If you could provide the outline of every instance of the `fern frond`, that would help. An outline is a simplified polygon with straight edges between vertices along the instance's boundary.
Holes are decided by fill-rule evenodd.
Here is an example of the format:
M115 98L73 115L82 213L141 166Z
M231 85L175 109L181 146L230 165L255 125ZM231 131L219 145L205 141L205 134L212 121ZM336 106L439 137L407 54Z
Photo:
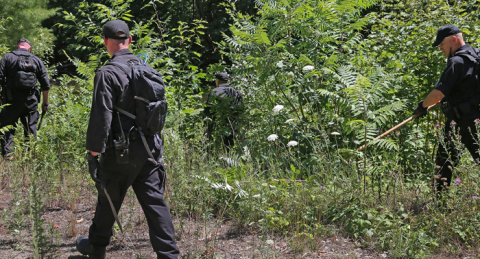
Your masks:
M397 114L397 112L404 110L404 103L400 102L399 102L386 106L381 109L385 110L379 114L374 118L374 122L377 127L381 127L386 124L391 117L395 117Z
M269 46L271 45L271 41L270 41L266 32L264 28L259 28L255 33L253 36L253 38L256 44L261 45L265 44L265 45Z
M379 139L372 142L368 144L382 149L389 151L398 151L398 146L396 142L394 140L390 139Z
M316 91L322 96L329 97L337 99L341 99L341 97L337 94L333 92L331 92L325 89L317 89Z

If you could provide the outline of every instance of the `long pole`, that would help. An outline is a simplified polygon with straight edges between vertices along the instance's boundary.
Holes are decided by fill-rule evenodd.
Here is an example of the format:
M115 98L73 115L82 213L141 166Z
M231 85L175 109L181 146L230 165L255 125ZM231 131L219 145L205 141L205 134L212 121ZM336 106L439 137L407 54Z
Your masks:
M394 127L385 132L379 136L372 140L372 142L384 137L397 129L401 127L412 120L420 116L422 114L416 114L418 115L414 115L407 119L402 122ZM357 151L360 151L364 149L369 143L366 144L357 149ZM440 103L438 102L428 107L427 110L429 110L438 104Z

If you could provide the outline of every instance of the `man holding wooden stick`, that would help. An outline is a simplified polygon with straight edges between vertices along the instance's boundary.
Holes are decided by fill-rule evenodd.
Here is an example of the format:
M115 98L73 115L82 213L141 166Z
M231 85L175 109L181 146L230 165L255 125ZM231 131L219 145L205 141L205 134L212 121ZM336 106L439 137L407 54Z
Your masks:
M447 119L443 131L443 137L440 142L436 157L436 174L434 178L434 187L438 192L438 194L447 189L451 182L453 169L460 159L461 152L455 146L455 136L460 137L462 143L468 150L476 162L480 160L477 132L475 123L480 122L480 113L479 109L480 99L480 82L478 81L479 71L479 61L478 57L479 49L474 48L465 43L462 33L455 25L447 25L438 29L436 39L432 47L440 46L439 48L444 54L448 58L447 65L439 81L435 84L434 89L425 99L420 102L413 113L419 117L424 117L428 111L427 107L436 103L441 100L441 108Z

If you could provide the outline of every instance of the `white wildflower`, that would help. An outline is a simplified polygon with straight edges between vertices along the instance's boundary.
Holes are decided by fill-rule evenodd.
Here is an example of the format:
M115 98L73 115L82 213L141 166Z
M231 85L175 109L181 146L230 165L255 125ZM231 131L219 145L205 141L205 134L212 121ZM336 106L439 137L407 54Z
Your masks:
M18 206L20 205L20 202L16 202L15 205Z
M259 194L257 194L252 196L255 198L262 196Z
M280 62L276 63L276 65L278 68L282 68L284 66L283 61L278 61Z
M278 135L274 134L272 134L268 136L267 139L269 141L274 141L278 139Z
M314 66L308 65L303 67L303 71L306 72L310 71L314 69Z
M298 142L296 141L291 141L287 143L287 147L293 146L297 146L298 144Z
M289 119L284 122L287 123L287 124L293 121L295 121L295 119L291 118L293 119Z
M332 132L331 135L342 135L338 132Z
M244 151L244 155L248 158L250 158L250 151L248 147L249 146L244 146L243 151Z
M285 107L282 105L277 105L273 108L273 112L276 113L277 113L283 109Z
M269 245L273 245L274 243L274 241L272 240L268 240L265 242Z
M333 122L328 122L328 125L333 125L335 123Z
M15 229L14 231L15 233L19 233L21 232L17 229Z

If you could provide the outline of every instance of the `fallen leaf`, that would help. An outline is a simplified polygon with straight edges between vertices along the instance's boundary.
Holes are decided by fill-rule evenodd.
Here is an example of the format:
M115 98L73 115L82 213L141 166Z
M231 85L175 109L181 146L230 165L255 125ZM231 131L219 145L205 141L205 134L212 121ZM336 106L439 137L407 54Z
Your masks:
M53 227L55 228L59 228L59 225L58 224L54 224Z
M84 219L82 218L78 220L75 222L80 223L84 221Z
M202 257L207 256L205 255L209 255L214 251L212 249L208 249L204 251L203 252L201 256Z

